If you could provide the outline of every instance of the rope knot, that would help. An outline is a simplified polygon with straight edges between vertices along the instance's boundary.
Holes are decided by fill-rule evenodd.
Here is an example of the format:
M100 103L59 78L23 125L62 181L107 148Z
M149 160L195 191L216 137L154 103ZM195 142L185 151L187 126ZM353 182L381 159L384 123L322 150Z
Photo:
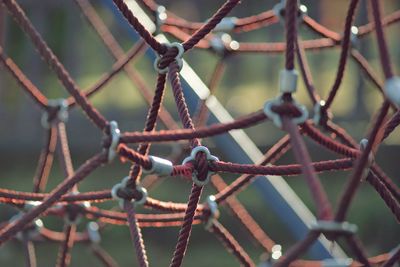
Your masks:
M282 96L271 100L266 102L264 106L264 112L270 120L271 119L278 128L282 128L282 121L281 117L284 116L290 117L295 124L302 124L307 120L308 116L308 112L305 106L299 104L293 99L290 101L285 101Z
M147 199L148 194L146 189L141 186L137 185L134 186L134 188L128 187L128 184L130 180L130 176L126 176L121 182L114 185L111 191L112 198L119 201L119 204L122 210L124 207L124 201L131 201L135 204L141 205L145 203Z
M169 43L164 44L167 48L167 49L165 53L161 55L157 55L157 57L155 61L154 62L154 67L156 71L160 74L165 74L168 72L168 68L172 62L176 62L180 71L182 69L183 63L182 57L184 52L184 49L181 43L176 42L172 42L174 43L168 44Z
M41 122L42 126L46 129L48 129L54 124L58 121L61 122L66 122L68 119L68 103L66 99L49 99L48 102L46 109L43 113L41 118Z
M190 156L184 159L182 166L190 162L194 165L194 170L192 174L192 179L195 184L199 186L203 186L208 183L213 173L209 169L208 165L210 161L218 161L219 159L211 154L207 147L201 146L196 146L191 152Z

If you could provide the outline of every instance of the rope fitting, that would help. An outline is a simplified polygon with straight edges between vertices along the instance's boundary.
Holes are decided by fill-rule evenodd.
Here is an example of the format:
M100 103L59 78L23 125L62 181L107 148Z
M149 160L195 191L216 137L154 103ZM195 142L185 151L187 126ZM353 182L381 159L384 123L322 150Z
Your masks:
M41 219L35 219L35 220L21 231L20 231L16 234L16 238L20 241L29 240L33 240L39 237L40 235L40 230L43 226L43 223ZM20 219L24 214L24 212L20 212L16 214L9 220L9 223L12 223Z
M209 41L210 48L214 51L220 56L224 56L227 51L230 50L237 50L240 48L240 44L236 41L232 39L231 35L230 34L221 32L222 33L215 34Z
M238 18L236 17L224 17L216 26L213 30L213 32L230 32L235 28Z
M283 23L285 19L285 14L286 0L281 0L280 2L276 4L273 8L273 11L276 17L278 17L281 23L282 22ZM305 15L307 15L308 10L306 6L301 4L300 5L300 1L298 1L298 12L297 19L298 23L302 22Z
M400 77L395 76L390 78L385 81L384 89L386 97L395 105L398 107L400 107Z
M372 152L370 152L368 158L368 162L365 168L364 169L363 174L362 172L361 180L363 180L367 177L371 167L375 160L374 156ZM365 138L361 140L359 146L360 146L360 150L363 151L365 150L368 144L369 140Z
M44 112L43 113L41 119L41 123L43 128L48 129L53 125L55 121L66 122L68 119L68 103L66 99L49 99L47 105L48 109ZM55 111L56 109L56 113L55 116L50 116L50 113Z
M178 54L176 55L174 59L178 65L179 67L179 71L182 69L183 65L183 61L182 56L183 58L184 49L182 44L178 42L174 42L172 43L165 43L164 45L169 49L173 48L174 47L178 50ZM168 66L164 68L160 68L159 65L162 58L161 56L157 54L157 58L155 60L153 65L155 70L160 74L166 74L168 71Z
M322 260L322 267L349 267L353 263L352 259L337 259L329 258L331 259L326 259Z
M166 176L171 175L171 174L173 171L173 165L171 161L159 157L153 156L149 156L150 161L152 166L151 169L147 169L143 168L143 172L146 174L157 174L160 176Z
M347 222L343 222L329 221L320 220L310 225L310 230L322 233L326 235L333 234L353 235L357 232L358 228L355 224L351 224Z
M358 27L354 26L352 26L350 32L350 41L352 46L357 47L359 43L359 40L358 35L359 31Z
M99 224L93 221L87 224L87 227L86 227L89 240L93 243L91 244L99 244L101 240L101 237L99 231Z
M158 35L160 32L161 34L161 28L164 24L168 16L167 15L165 6L159 5L156 10L155 13L155 24L156 26L155 35Z
M89 201L83 201L85 202L73 203L69 204L63 207L66 213L64 217L64 219L65 223L69 225L78 224L80 223L83 216L83 211L91 207L91 205ZM75 195L79 193L77 192L72 192L71 195Z
M121 135L120 131L118 127L118 123L115 121L110 121L109 124L109 135L111 138L111 142L108 148L108 154L107 156L108 162L111 162L115 157L117 153L117 148L119 143L120 135Z
M147 191L144 187L137 185L136 186L133 190L127 187L128 182L131 178L128 176L124 177L121 182L114 185L111 190L111 194L112 198L118 201L121 209L124 209L124 201L127 200L131 201L136 205L143 205L147 200L148 195ZM140 197L141 198L136 199L128 196L122 197L118 194L120 190L131 191L136 191Z
M193 148L189 157L187 157L183 160L182 165L185 165L186 163L195 161L196 155L201 152L203 152L206 156L206 158L208 162L213 161L219 161L219 159L215 156L211 155L211 154L207 147L203 146L198 146L194 148ZM192 175L192 179L194 183L198 186L203 186L207 184L209 182L213 172L209 171L208 170L207 176L205 180L199 180L197 171L195 170Z
M313 121L315 125L320 125L328 120L332 119L333 115L328 110L324 109L324 107L326 103L324 100L321 100L315 104L313 108L314 115L313 117Z
M284 69L280 71L279 80L279 89L281 94L288 93L295 93L297 90L297 85L298 73L297 71L293 69L293 70Z
M282 105L284 103L283 98L279 97L268 101L264 104L264 108L263 110L267 117L272 120L275 125L279 128L282 128L282 122L281 115L272 110L273 107ZM301 115L297 117L291 118L294 124L301 124L305 122L308 118L308 111L305 106L298 103L294 100L292 100L292 104L301 112Z
M210 212L210 214L206 220L205 221L205 229L209 231L210 231L213 224L215 220L219 217L220 213L218 207L218 203L217 205L216 199L214 195L211 195L207 197L206 204Z

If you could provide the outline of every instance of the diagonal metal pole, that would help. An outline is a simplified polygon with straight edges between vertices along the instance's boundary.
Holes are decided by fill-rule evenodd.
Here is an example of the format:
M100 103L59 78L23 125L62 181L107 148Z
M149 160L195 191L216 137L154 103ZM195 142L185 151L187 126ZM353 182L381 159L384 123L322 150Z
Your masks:
M315 222L315 217L281 176L259 176L253 183L267 206L274 211L281 221L285 224L296 239L300 240L304 238L308 232L310 224ZM184 60L181 72L182 83L187 103L191 111L195 110L200 100L207 99L206 104L210 112L208 123L215 123L228 122L233 120L233 118L215 97L211 95L208 88L188 64ZM243 130L234 130L229 133L212 138L229 161L247 164L253 164L262 157L262 153L245 133ZM315 259L338 258L338 259L347 258L345 254L337 244L334 247L325 237L321 236L315 244L309 250L310 255ZM150 32L155 32L156 28L154 23L134 0L127 0L125 1L133 13L145 27ZM122 16L113 4L111 0L103 0L102 3L106 6L111 9L115 16L115 20L123 27L134 40L137 40L139 37ZM157 57L150 49L146 54L152 61ZM168 42L165 36L161 34L156 37L163 42ZM269 212L268 208L264 212Z

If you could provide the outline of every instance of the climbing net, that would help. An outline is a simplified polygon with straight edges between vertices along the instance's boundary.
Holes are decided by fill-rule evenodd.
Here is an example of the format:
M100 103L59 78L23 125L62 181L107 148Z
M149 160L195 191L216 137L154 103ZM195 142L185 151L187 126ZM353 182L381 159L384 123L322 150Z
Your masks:
M61 243L56 266L69 266L71 249L76 242L87 242L105 266L117 266L116 262L99 245L101 227L107 224L128 224L139 266L149 266L141 233L142 227L181 227L170 266L181 266L190 238L192 225L201 223L223 243L226 248L243 266L256 266L234 236L218 221L218 207L224 204L241 223L255 241L271 255L269 263L275 266L392 266L400 259L400 247L381 255L369 258L356 234L357 226L346 221L349 208L360 184L366 181L373 187L398 221L400 221L400 189L373 160L379 144L390 135L400 122L400 78L394 76L383 28L400 21L399 10L383 18L380 0L371 0L373 22L357 27L352 26L359 0L350 0L343 35L326 28L307 15L306 9L295 0L282 1L275 8L247 18L227 17L228 13L239 4L240 0L227 0L206 23L190 22L149 0L137 1L153 15L157 26L156 34L167 33L183 42L163 43L145 28L123 0L112 0L120 13L142 38L126 55L88 0L75 0L90 24L116 59L116 63L94 86L85 91L81 89L43 39L15 0L1 0L2 4L31 40L39 54L55 73L62 84L71 96L66 99L49 99L28 79L20 68L0 49L1 61L23 89L43 111L42 124L46 131L46 140L33 181L33 192L22 192L0 188L0 201L18 208L21 212L0 226L0 245L15 237L21 240L27 249L28 266L36 266L34 242L45 239ZM208 49L223 57L238 53L254 52L261 53L284 53L286 66L280 71L278 96L266 102L263 109L226 123L218 123L206 126L208 111L205 98L201 101L194 116L189 113L179 74L182 67L184 54L193 48ZM235 195L249 185L257 175L287 175L304 175L315 205L317 219L304 239L295 244L283 254L237 199ZM382 102L363 141L357 142L342 128L333 122L330 109L340 87L349 57L353 58L365 75L382 94ZM117 121L109 121L90 103L89 98L100 91L115 75L124 70L141 91L150 106L143 131L120 132ZM208 148L201 144L201 139L256 125L266 121L283 130L287 134L270 148L256 164L245 164L224 161L211 154ZM73 169L65 127L69 110L79 105L90 121L104 134L101 150L77 169ZM315 88L305 51L330 48L341 47L340 58L336 77L327 98L323 100ZM127 177L110 189L100 191L78 192L78 184L97 168L111 163L116 156L133 164ZM149 190L153 182L143 183L142 178L150 174L160 177L180 177L193 183L187 203L165 202L151 197ZM333 242L340 239L347 243L353 255L351 259L333 263L298 259L321 235ZM286 43L244 43L221 37L221 32L242 33L266 27L280 21L285 25ZM128 63L140 54L147 45L158 55L154 65L157 77L154 95ZM338 209L334 211L317 174L337 170L346 170L351 173L338 200ZM151 144L159 142L173 142L187 139L191 151L181 164L149 154ZM382 71L386 79L383 83L368 62L356 48L355 41L376 32ZM58 139L60 147L65 179L48 193L44 193ZM298 73L295 69L296 58L309 96L315 108L311 120L306 108L295 100ZM303 139L304 135L322 147L337 154L339 159L312 162ZM180 119L184 128L180 128L162 104L167 82L170 83ZM63 232L48 230L39 218L52 215L64 218L65 224ZM298 27L303 25L322 37L317 39L303 41L298 34ZM206 203L199 203L203 188L210 183L218 193L208 197ZM273 164L290 150L298 163L285 165ZM100 209L95 203L117 200L121 211ZM222 74L222 66L217 65L209 88L213 93ZM241 174L229 185L221 178L220 173ZM91 220L86 231L76 231L82 216ZM143 214L137 213L138 204L154 212ZM158 118L168 129L159 131L155 129ZM139 144L134 150L127 144Z

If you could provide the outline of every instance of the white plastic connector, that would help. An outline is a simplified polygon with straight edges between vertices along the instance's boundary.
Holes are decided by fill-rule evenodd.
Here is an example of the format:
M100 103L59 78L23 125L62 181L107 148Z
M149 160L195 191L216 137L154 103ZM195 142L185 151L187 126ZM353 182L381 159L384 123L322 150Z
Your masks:
M273 121L273 122L278 128L282 128L282 123L281 116L273 111L272 108L273 106L277 106L282 104L282 101L280 97L267 101L264 105L264 109L263 110L266 116ZM301 112L301 116L293 118L292 117L292 121L296 124L301 124L305 122L308 118L308 111L304 105L299 104L293 100L293 102L296 106Z
M156 16L155 14L156 22L156 30L155 34L157 35L160 31L161 26L164 24L167 18L166 8L164 6L160 5L159 5L156 10Z
M184 165L189 162L195 160L197 153L202 152L206 154L206 157L207 161L219 161L218 157L213 156L207 148L203 146L196 146L191 152L190 156L185 158L182 163L182 165ZM193 171L192 179L195 184L199 186L203 186L207 184L209 182L213 172L209 171L208 172L206 179L203 181L198 179L198 175L196 171L194 173Z
M169 48L175 47L178 51L178 53L175 58L175 60L179 67L179 71L182 69L183 65L183 61L182 56L183 58L184 49L182 44L177 42L174 42L170 44L169 43L165 43L165 45ZM161 59L161 58L158 54L153 64L155 70L160 74L166 74L168 71L168 66L164 68L160 69L159 67L159 63Z
M374 163L374 156L372 152L371 151L368 157L368 161L367 165L364 170L361 177L361 180L363 180L367 177L370 170L371 165ZM360 141L360 150L363 151L365 150L368 144L368 139L365 138Z
M280 2L276 4L273 8L273 11L276 17L278 17L281 23L284 23L284 18L282 15L284 8L285 10L286 4L286 0L281 0ZM298 23L302 22L304 16L307 14L308 10L306 6L301 4L299 4L298 7L300 14L299 12L298 19ZM300 2L299 0L298 2Z
M237 20L239 20L235 17L224 17L216 26L213 30L215 32L229 32L233 30L235 28Z
M326 234L327 233L331 232L335 233L337 232L347 234L354 234L357 232L358 228L355 224L351 224L347 222L343 222L329 221L320 220L316 222L315 222L310 225L310 230L315 231L321 232Z
M297 89L297 85L298 73L295 69L291 70L284 69L280 71L279 80L279 89L282 94L285 93L295 93Z
M211 195L207 197L207 205L210 210L210 215L206 221L205 224L205 229L209 231L212 226L214 221L219 217L220 213L218 207L218 203L217 205L216 199L214 195Z
M109 125L110 129L111 143L108 149L108 162L111 162L115 157L117 153L116 152L120 137L120 131L118 127L118 123L115 121L110 121Z
M124 209L124 201L127 199L122 198L117 194L119 189L127 188L126 187L128 182L130 178L129 176L126 176L121 182L114 185L111 190L111 194L112 198L118 201L121 209ZM147 200L148 195L147 191L144 187L137 185L136 190L140 192L142 196L140 199L133 199L131 200L134 204L139 205L143 205Z
M92 221L87 224L87 231L89 239L92 243L96 244L100 243L101 239L101 237L99 233L99 227L98 223Z
M313 108L313 113L314 113L313 117L313 121L315 125L319 125L321 124L322 114L322 109L325 105L326 104L325 100L321 100L315 104ZM332 119L333 115L332 114L329 110L325 110L326 114L328 120Z
M324 259L322 262L322 267L347 267L351 266L352 262L353 262L352 259L336 259L330 258L332 259Z
M358 27L354 26L351 27L350 36L350 41L353 46L357 46L358 44L359 39L358 36L359 31Z
M398 107L400 107L400 77L395 76L391 78L386 80L385 83L384 89L386 97L395 105Z
M51 99L49 100L48 101L48 107L57 108L58 108L57 114L56 115L56 119L61 122L66 122L68 119L68 103L66 99ZM49 121L49 114L46 110L42 115L41 120L42 127L46 128L44 129L49 129L54 121Z
M153 156L149 156L152 165L151 169L148 170L143 168L143 172L146 174L157 174L160 176L166 176L171 175L171 174L173 170L173 165L171 161L159 157Z
M44 227L43 226L43 223L41 219L36 219L32 222L31 226L26 227L25 229L21 231L16 234L16 238L21 241L28 240L32 240L40 236L40 228ZM21 212L13 216L9 221L11 223L16 221L20 219L24 214L25 213Z
M70 225L74 224L78 224L81 222L82 218L82 213L76 214L76 217L72 219L70 217L68 213L69 212L67 212L64 217L64 219L65 223ZM89 201L85 201L76 203L69 205L77 205L81 207L86 210L87 209L91 207L91 205ZM80 192L71 192L70 195L75 195L79 193ZM67 209L67 206L64 206L64 209Z

